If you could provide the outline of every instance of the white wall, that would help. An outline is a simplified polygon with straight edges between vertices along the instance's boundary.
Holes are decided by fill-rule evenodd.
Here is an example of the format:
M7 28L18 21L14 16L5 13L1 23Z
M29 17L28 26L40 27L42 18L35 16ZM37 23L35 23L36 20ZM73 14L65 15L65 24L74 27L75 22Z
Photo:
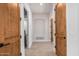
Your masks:
M49 27L50 29L49 22L49 15L47 14L42 14L37 13L33 14L33 24L32 22L33 26L33 41L35 42L36 41L41 42L39 41L43 42L46 41L50 41L50 39L51 41L50 36L49 32L50 33ZM44 22L40 24L40 25L35 22L39 21L37 22ZM42 39L36 39L39 37L44 38Z
M79 56L79 4L75 3L68 3L70 4L66 4L66 11L67 15L66 13L67 19L67 23L66 21L67 27L67 55L70 56Z

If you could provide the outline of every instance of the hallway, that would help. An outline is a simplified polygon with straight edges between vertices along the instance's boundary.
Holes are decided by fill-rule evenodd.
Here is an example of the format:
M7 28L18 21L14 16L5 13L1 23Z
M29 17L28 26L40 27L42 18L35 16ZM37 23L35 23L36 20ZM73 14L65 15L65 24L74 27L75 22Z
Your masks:
M54 49L52 45L54 44L50 42L34 42L31 48L26 49L26 56L56 56Z
M79 55L78 51L79 51L78 47L79 43L79 34L78 32L79 30L78 26L79 22L78 20L79 4L74 4L58 3L31 3L27 4L27 3L20 4L16 3L15 5L14 3L8 4L10 3L5 4L1 3L3 4L0 4L0 19L1 17L0 22L0 56L26 56L24 55L29 56L57 56L55 55L60 56L77 56ZM53 41L53 43L50 42Z

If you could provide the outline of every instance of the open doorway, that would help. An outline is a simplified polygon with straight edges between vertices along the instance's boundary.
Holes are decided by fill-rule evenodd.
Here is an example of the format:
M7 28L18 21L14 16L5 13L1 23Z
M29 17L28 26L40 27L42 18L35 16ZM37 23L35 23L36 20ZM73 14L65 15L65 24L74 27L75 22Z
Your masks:
M28 14L28 22L27 23L28 25L30 25L30 26L28 26L29 29L28 29L28 32L31 32L29 34L31 34L31 36L28 35L28 38L31 38L31 40L30 39L27 39L27 41L32 42L31 46L30 47L25 49L25 54L26 56L56 56L56 55L59 55L62 56L62 55L66 55L66 46L65 46L66 44L65 43L66 43L66 41L62 41L62 40L65 40L65 38L61 40L61 38L59 38L60 36L57 36L58 33L60 33L60 30L62 32L60 35L62 34L62 39L66 32L66 28L65 27L66 27L66 23L65 23L66 18L65 18L66 17L66 9L65 8L66 8L66 5L65 4L53 4L53 3L50 4L50 3L44 3L43 5L42 3L29 3L29 4L25 4L25 8L28 5L28 10L30 10L30 11L27 11L29 14ZM29 28L29 27L32 27L32 28ZM29 43L27 43L27 46ZM29 22L31 22L30 24ZM63 35L62 33L64 33ZM61 20L61 23L60 20ZM26 9L27 10L27 8ZM55 26L55 25L57 25ZM62 30L62 29L64 29ZM57 43L55 44L55 43ZM65 44L63 45L63 44ZM64 15L64 16L63 16ZM31 20L31 21L30 21ZM64 21L63 20L64 20ZM26 22L25 23L26 23ZM64 23L63 23L64 22ZM26 27L25 28L26 28ZM62 31L63 31L63 32ZM25 35L26 36L26 35ZM61 43L61 44L60 44ZM61 48L60 48L61 47ZM62 52L63 51L63 52Z
M56 55L54 49L53 51L54 46L53 45L53 41L51 41L51 32L50 34L51 30L51 26L50 28L51 24L49 16L50 18L50 13L52 12L51 8L52 10L51 6L52 8L52 4L44 3L46 4L34 3L28 3L30 4L26 4L28 5L30 10L32 11L30 11L32 14L32 42L33 42L31 47L30 48L26 48L25 55L28 56L55 56ZM30 15L29 17L31 17Z

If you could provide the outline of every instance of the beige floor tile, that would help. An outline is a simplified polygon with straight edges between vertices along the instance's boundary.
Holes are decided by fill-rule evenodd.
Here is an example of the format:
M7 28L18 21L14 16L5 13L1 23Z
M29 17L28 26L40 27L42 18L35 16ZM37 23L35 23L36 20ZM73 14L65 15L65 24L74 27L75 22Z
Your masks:
M31 48L27 49L26 50L26 56L56 56L54 48L52 43L50 42L34 42Z

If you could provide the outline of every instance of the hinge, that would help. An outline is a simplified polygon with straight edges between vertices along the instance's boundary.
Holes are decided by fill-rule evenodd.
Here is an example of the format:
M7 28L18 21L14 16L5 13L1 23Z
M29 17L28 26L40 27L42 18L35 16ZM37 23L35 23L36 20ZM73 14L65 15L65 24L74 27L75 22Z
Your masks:
M56 23L56 21L53 22Z
M20 51L20 56L22 56L22 53Z
M54 11L56 11L56 8L54 8Z
M22 36L20 34L20 40Z
M21 18L20 16L20 20L21 22Z
M56 49L56 44L55 47Z
M55 35L56 37L56 32Z

